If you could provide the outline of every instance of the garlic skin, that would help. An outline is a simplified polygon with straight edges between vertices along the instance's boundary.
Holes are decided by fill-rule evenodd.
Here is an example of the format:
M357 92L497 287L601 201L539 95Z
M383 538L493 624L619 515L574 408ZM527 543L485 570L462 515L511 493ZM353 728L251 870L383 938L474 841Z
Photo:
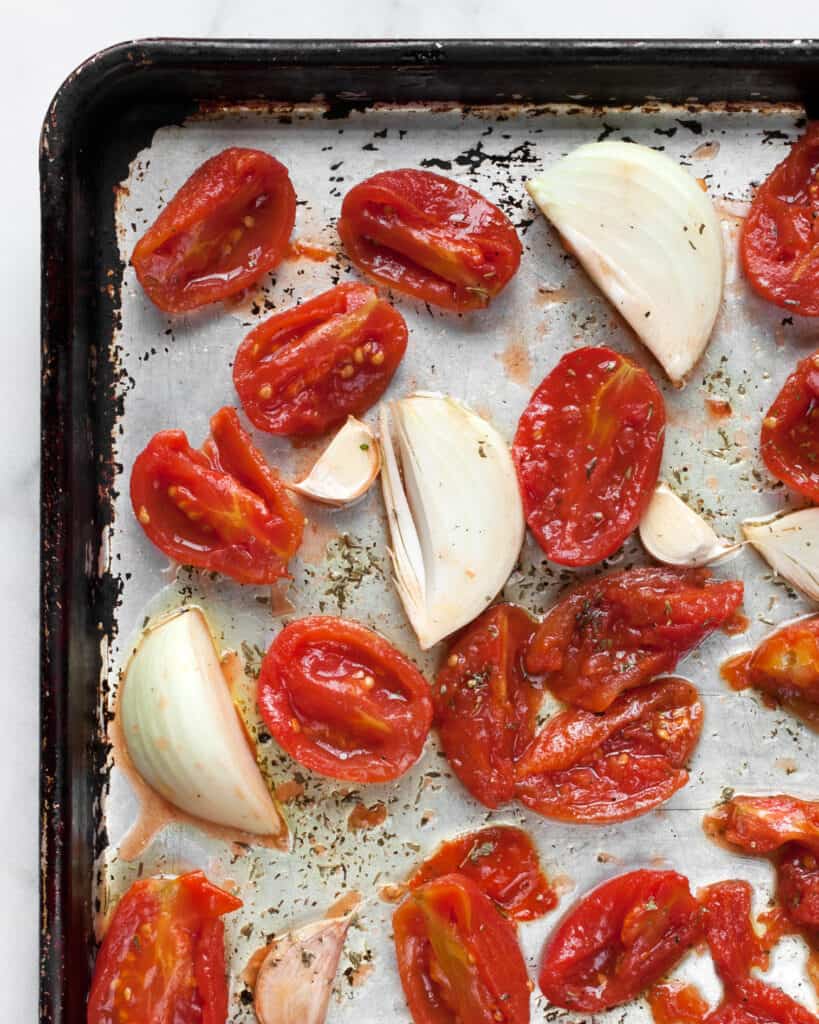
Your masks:
M624 317L676 385L681 387L707 345L720 304L724 277L723 243L720 223L711 200L691 175L662 153L634 143L607 141L583 145L558 161L537 178L526 183L527 190L597 286Z
M143 634L127 666L118 711L129 756L142 778L165 799L185 812L215 824L258 835L287 837L287 825L261 774L235 706L207 621L199 607L186 608L152 626Z
M286 934L274 941L260 968L255 985L254 1008L259 1024L321 1024L325 1021L330 996L349 925L350 917L318 921Z
M308 499L334 507L342 507L358 501L369 489L375 481L381 469L381 457L379 443L368 425L350 415L347 420L314 464L307 476L299 482L290 484L290 488Z
M644 547L653 558L667 565L692 568L704 566L733 557L742 547L742 543L731 543L719 537L707 522L691 509L664 483L659 483L639 525L640 537Z
M493 427L454 397L420 391L381 409L381 437L384 459L382 484L391 537L391 555L396 586L421 647L425 650L475 618L489 605L511 574L523 541L525 525L522 503L509 447Z
M776 572L813 601L819 602L819 507L809 507L786 515L745 521L742 525L743 535Z

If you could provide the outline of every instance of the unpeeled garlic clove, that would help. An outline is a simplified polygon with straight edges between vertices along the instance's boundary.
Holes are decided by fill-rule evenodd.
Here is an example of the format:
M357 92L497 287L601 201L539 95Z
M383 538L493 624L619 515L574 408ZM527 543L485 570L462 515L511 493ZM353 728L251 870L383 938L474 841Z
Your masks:
M819 507L810 507L781 516L745 521L742 525L743 534L775 571L812 600L819 602Z
M354 417L350 416L317 460L306 477L290 487L306 498L335 507L342 507L353 503L362 497L376 480L381 467L380 447L375 436L367 425Z
M741 550L743 544L729 542L719 537L708 523L692 510L664 483L659 483L640 523L639 530L641 540L648 553L658 561L668 565L683 567L702 567L731 557Z

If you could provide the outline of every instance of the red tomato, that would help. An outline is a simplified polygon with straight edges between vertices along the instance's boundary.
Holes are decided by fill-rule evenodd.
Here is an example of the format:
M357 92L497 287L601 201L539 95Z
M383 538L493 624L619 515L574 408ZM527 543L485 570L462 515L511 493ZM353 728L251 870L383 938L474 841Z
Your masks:
M695 986L676 982L658 984L652 987L646 995L655 1024L702 1024L708 1014L709 1006Z
M755 855L764 855L774 852L787 843L798 842L819 852L819 802L807 801L788 795L768 796L736 796L705 817L704 823L705 831L720 837L730 844Z
M535 629L535 622L524 609L510 604L502 604L490 608L464 630L450 648L433 690L436 709L436 722L443 747L451 767L469 792L487 806L494 808L515 798L514 759L520 755L532 739L542 693L532 685L523 668L525 652Z
M549 559L562 565L581 566L595 564L615 552L638 524L655 488L662 456L665 428L664 400L647 372L625 356L604 347L586 347L566 354L536 389L520 419L512 449L528 525Z
M208 882L201 870L172 879L148 878L135 882L118 904L98 954L88 1002L87 1024L221 1024L225 1024L228 1011L228 990L225 969L223 915L242 907L242 901Z
M748 977L752 968L766 969L768 960L764 945L754 930L751 918L752 902L752 887L747 881L730 880L708 886L700 897L704 907L704 932L716 970L725 985L730 988L740 983Z
M280 632L264 657L259 678L258 703L262 716L279 744L302 765L320 774L342 780L371 783L393 780L405 773L419 759L431 724L432 710L428 684L416 667L387 641L359 623L329 616L313 616L291 623Z
M551 718L517 764L517 797L526 805L549 818L584 823L600 823L618 821L637 816L664 802L689 780L685 767L697 744L702 724L703 710L695 687L681 679L665 679L622 695L601 715L581 710L567 710Z
M705 1019L704 1024L819 1024L819 1019L780 990L750 977L742 983L727 1001Z
M537 852L529 836L518 828L510 826L491 826L444 843L434 855L426 860L409 879L409 887L414 889L433 879L456 872L469 878L508 916L516 921L527 921L539 918L556 906L557 900L541 869Z
M138 278L150 300L163 311L173 313L186 312L236 294L274 268L284 256L295 219L296 196L286 168L269 154L254 149L228 148L202 164L172 198L136 246L131 259Z
M287 563L301 545L304 517L289 500L287 491L275 470L268 466L241 426L234 408L224 407L211 418L211 434L201 451L191 448L184 432L170 429L156 434L136 459L131 474L130 489L133 511L151 541L163 552L178 562L221 573L247 585L270 583L287 574Z
M400 976L407 1003L415 1024L528 1024L530 1018L528 976L513 927L471 880L460 874L450 874L426 883L409 894L393 915L394 938Z
M701 912L685 877L671 871L638 870L609 880L584 897L569 913L548 941L543 953L539 982L542 991L552 1005L572 1010L593 1012L617 1006L635 997L672 969L699 937L701 928Z
M761 455L770 473L789 487L807 497L815 503L819 503L819 351L799 362L795 370L787 379L763 420L760 438Z
M642 685L661 673L672 671L681 657L732 616L742 602L743 584L738 581L717 581L708 571L662 568L639 568L609 574L581 584L559 601L544 618L529 648L525 667L534 674L545 673L545 683L559 699L590 711L604 711L622 691Z
M406 169L378 173L355 186L345 196L337 229L350 259L359 270L391 288L432 304L458 312L483 308L503 289L518 269L523 248L513 226L506 216L478 192L441 175L422 170Z
M407 328L402 316L369 286L346 283L290 309L272 316L251 331L238 348L233 371L234 383L245 411L256 427L274 434L303 435L322 433L343 422L349 414L361 415L382 396L402 358L407 344Z
M777 878L777 898L789 920L798 928L811 931L815 935L815 931L819 926L819 860L815 851L801 843L789 843L783 849L776 864Z
M743 229L741 251L744 270L754 290L764 298L795 313L810 316L819 316L819 185L819 122L809 123L804 135L793 145L787 157L773 171L757 190Z

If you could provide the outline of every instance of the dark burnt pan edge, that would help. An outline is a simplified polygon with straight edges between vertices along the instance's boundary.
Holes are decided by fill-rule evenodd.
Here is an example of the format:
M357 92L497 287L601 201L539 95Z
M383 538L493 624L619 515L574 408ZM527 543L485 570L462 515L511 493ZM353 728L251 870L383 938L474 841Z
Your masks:
M66 80L49 108L43 127L40 155L42 231L41 710L41 1021L55 1024L82 1022L92 954L92 910L88 901L94 858L105 838L97 829L97 803L104 786L105 751L98 717L99 637L113 634L119 583L96 574L100 531L110 519L114 471L112 447L119 379L114 342L122 271L114 233L114 185L126 176L129 162L161 125L179 123L202 102L265 100L306 101L323 95L335 117L371 102L461 101L472 104L510 101L565 102L582 93L585 104L637 104L649 97L665 100L800 102L819 113L819 47L812 42L464 41L347 42L168 39L124 43L93 56Z

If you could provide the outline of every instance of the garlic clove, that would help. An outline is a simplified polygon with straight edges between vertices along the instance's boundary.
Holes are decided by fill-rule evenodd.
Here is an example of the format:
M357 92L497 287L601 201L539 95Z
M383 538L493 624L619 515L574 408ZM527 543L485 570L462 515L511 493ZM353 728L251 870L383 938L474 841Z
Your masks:
M690 508L664 483L659 483L640 523L639 530L641 540L648 553L658 561L668 565L684 567L700 567L724 560L737 554L742 547L742 543L731 543L719 537L708 523Z
M381 470L381 456L378 442L368 425L350 415L346 422L317 460L306 477L290 487L306 498L335 507L347 506L360 499L371 487Z
M744 536L777 573L812 600L819 602L819 507L810 507L784 515L744 521L742 527Z

